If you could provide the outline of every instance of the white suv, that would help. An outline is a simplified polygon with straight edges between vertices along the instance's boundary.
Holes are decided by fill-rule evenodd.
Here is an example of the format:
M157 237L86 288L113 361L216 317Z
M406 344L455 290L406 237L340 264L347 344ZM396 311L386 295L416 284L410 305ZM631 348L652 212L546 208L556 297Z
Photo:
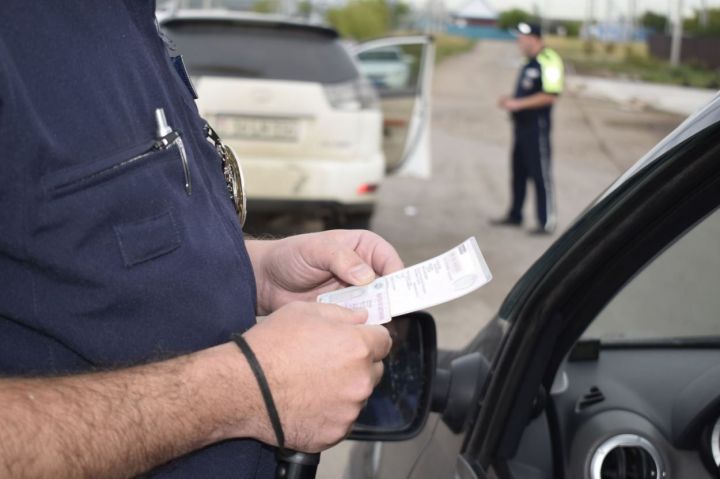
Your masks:
M376 91L359 70L352 52L340 40L336 31L326 27L290 21L281 18L223 11L180 11L160 19L162 27L187 65L199 97L197 104L201 114L238 154L246 179L249 215L281 213L304 213L325 218L326 226L367 227L374 207L377 188L389 168L383 149L383 137L391 150L398 151L398 140L418 139L418 134L409 132L414 122L418 131L426 129L426 122L412 121L418 91L407 92L404 110L408 117L400 120L384 117ZM414 39L423 47L432 43L425 37ZM427 171L429 165L423 164L419 169ZM400 149L404 152L410 148L403 144ZM397 107L398 97L390 102ZM418 69L416 79L424 76ZM420 161L429 162L426 154Z

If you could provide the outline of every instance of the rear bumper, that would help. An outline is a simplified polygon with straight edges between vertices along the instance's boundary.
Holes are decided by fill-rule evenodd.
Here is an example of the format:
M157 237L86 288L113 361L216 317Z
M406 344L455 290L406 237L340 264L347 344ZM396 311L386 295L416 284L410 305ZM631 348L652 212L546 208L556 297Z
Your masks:
M245 157L241 159L249 205L268 210L282 206L289 207L296 202L299 209L315 209L317 205L327 209L352 208L354 204L360 209L365 209L376 202L376 194L371 187L369 192L363 185L378 186L384 177L385 159L383 153L379 152L365 157L339 160L304 158Z

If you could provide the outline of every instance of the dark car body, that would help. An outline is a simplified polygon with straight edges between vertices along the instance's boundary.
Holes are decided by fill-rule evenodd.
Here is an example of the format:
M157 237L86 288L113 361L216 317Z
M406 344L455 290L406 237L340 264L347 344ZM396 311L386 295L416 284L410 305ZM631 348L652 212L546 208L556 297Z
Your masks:
M440 351L437 368L447 368L459 358L479 352L491 366L475 380L476 396L460 428L453 428L437 413L432 413L419 435L409 441L361 443L354 448L347 471L350 478L477 478L545 479L664 478L717 478L720 455L720 168L720 97L716 99L687 120L620 178L563 234L520 280L504 301L497 316L461 351ZM592 334L600 326L608 327L615 335Z

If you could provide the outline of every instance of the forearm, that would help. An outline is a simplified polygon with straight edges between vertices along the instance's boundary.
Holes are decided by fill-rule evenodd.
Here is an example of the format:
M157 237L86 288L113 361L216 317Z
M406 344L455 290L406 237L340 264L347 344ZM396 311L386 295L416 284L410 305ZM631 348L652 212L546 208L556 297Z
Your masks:
M556 100L556 96L551 94L541 92L525 97L513 99L517 105L514 111L542 108L553 104Z
M159 363L111 372L42 379L0 379L0 477L22 478L47 477L126 477L133 476L196 449L226 438L250 435L253 426L251 418L257 408L254 385L247 366L233 344L227 344L190 355ZM237 394L244 389L251 393Z

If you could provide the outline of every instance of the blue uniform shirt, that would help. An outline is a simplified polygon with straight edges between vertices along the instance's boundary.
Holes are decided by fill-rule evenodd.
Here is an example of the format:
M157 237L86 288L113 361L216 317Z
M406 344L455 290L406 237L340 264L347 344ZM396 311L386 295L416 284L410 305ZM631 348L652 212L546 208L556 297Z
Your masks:
M545 46L535 57L529 59L520 72L517 82L514 97L523 98L540 92L556 95L560 94L563 88L563 63L558 54ZM520 126L536 126L540 118L549 124L552 105L540 108L522 110L513 113L513 121Z
M204 137L203 126L192 97L168 59L154 22L154 2L137 0L37 2L4 0L0 9L0 271L0 375L49 375L122 367L207 348L227 341L231 333L244 331L255 323L255 286L242 232L227 194L217 154ZM148 477L271 477L274 470L273 450L252 440L234 440L207 447L153 471ZM164 108L170 126L181 132L187 154L193 194L186 194L184 168L177 147L153 151L156 128L154 109Z

